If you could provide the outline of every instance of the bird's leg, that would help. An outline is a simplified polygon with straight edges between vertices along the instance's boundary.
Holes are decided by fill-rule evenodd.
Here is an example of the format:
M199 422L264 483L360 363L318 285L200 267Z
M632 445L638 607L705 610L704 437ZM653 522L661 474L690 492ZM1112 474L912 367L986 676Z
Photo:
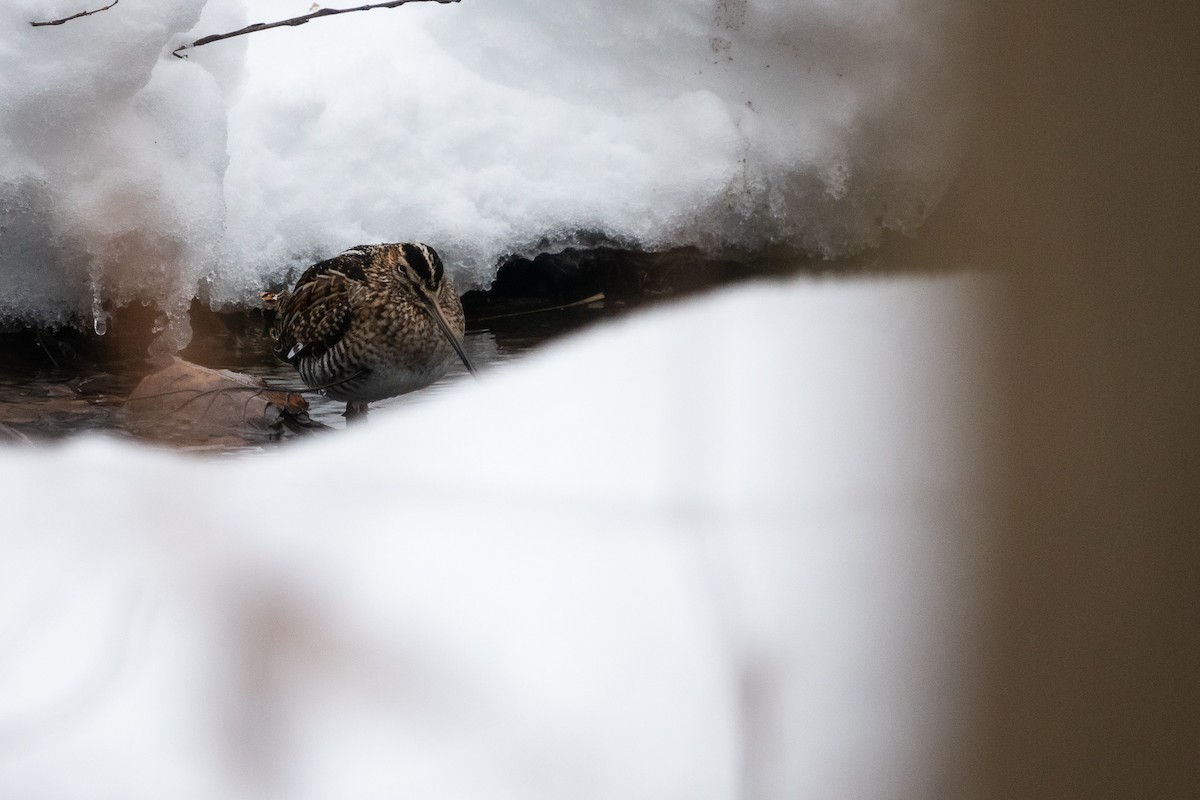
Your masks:
M348 425L354 423L365 422L368 414L368 402L348 401L344 415Z

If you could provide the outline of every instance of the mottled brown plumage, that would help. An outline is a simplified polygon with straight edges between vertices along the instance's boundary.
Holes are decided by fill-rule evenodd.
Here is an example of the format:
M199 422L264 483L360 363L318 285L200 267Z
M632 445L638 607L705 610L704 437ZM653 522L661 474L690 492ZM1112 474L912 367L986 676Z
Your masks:
M464 330L463 308L453 283L445 273L439 255L428 245L405 243L360 246L306 269L292 290L263 298L278 311L271 331L277 356L296 367L305 384L347 404L348 420L366 413L368 403L425 387L447 373L457 354L469 371L475 372L461 347Z

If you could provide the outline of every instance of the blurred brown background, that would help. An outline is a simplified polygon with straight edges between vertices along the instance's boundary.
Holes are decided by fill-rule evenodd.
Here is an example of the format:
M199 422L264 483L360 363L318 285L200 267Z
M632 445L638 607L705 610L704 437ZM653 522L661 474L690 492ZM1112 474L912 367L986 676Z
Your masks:
M990 559L997 587L990 606L979 710L977 762L969 766L972 788L994 798L1200 798L1200 547L1200 405L1200 158L1199 3L1112 4L1074 1L990 3L962 29L976 100L962 179L916 244L924 258L1001 270L1012 275L1014 292L1002 344L1007 359L999 372L1009 414L996 422L1003 462L999 497L1003 532ZM976 796L951 787L946 796Z

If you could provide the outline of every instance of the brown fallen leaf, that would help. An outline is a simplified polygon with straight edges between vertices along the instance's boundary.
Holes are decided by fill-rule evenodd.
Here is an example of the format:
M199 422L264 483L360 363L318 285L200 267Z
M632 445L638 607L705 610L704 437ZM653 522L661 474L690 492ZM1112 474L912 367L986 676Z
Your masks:
M153 417L156 422L185 426L193 430L236 432L246 430L279 435L284 429L299 432L328 427L309 418L307 401L300 394L269 388L261 379L228 370L215 370L176 358L172 364L144 378L125 401L126 412L139 417Z

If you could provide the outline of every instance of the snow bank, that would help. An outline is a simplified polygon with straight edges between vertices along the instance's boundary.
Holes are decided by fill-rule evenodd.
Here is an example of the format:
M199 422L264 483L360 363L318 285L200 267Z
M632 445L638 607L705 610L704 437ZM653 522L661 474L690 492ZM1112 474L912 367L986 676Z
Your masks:
M639 316L563 342L506 370L448 390L442 402L375 414L367 427L249 461L201 461L99 438L42 449L0 451L6 514L0 548L0 795L7 797L563 798L926 797L961 742L963 664L980 508L974 496L984 309L978 284L944 281L760 284Z
M139 300L157 304L175 324L160 346L169 351L187 342L186 307L205 274L220 258L224 218L223 173L226 163L226 105L214 75L233 55L215 54L213 67L163 61L163 43L200 20L205 0L122 3L108 11L58 26L31 28L28 21L55 19L79 11L75 3L39 0L11 0L0 9L3 43L0 47L0 271L0 317L50 325L81 317L103 332L107 319L106 308ZM219 10L233 0L220 0L202 15L206 23L227 24L232 16Z
M308 0L125 0L108 11L52 28L31 28L25 23L78 11L64 0L10 0L0 12L5 38L0 50L0 277L5 281L0 317L48 324L76 317L104 326L107 307L142 299L165 311L165 350L187 340L185 305L197 293L216 304L252 302L262 287L353 244L421 238L443 249L464 289L487 284L503 255L555 249L583 239L654 248L691 244L749 249L780 240L831 257L870 246L885 229L913 230L936 201L950 166L954 126L943 96L946 3L737 0L593 0L549 5L528 0L471 0L350 14L197 48L185 62L167 55L172 46L202 35L309 11Z

